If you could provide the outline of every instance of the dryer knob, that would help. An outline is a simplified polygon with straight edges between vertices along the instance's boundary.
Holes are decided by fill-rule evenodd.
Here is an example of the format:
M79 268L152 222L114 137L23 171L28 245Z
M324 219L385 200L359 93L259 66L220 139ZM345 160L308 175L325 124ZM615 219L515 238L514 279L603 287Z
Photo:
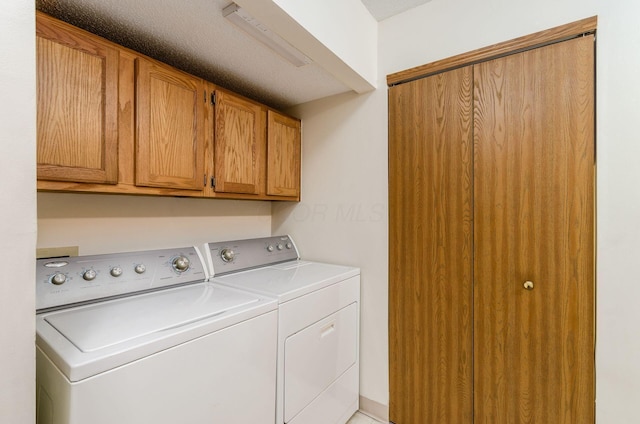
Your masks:
M175 270L179 272L184 272L188 270L190 266L190 262L188 258L184 256L178 256L173 260L172 265Z
M122 275L123 271L121 267L113 267L112 269L111 267L110 274L114 277L118 277Z
M146 271L146 267L144 264L140 263L141 264L137 264L134 269L137 274L142 274Z
M87 281L91 281L95 279L97 275L96 271L92 269L87 269L83 274L83 279Z

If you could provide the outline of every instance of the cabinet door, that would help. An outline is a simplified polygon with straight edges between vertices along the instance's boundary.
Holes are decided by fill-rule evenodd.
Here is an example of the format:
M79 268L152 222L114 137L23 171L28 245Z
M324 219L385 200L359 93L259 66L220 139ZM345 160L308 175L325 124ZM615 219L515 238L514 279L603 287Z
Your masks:
M117 155L118 143L118 70L119 50L103 40L38 13L36 29L37 75L37 173L39 179L99 183L116 183L118 175Z
M259 194L264 175L265 123L265 110L258 105L224 91L216 91L215 118L215 165L214 173L216 181L215 192L253 194Z
M586 424L594 422L594 68L594 36L580 38L509 56L474 66L475 165L474 178L474 277L474 407L476 422L497 424L522 423Z
M300 192L300 158L301 136L301 125L299 120L288 117L273 111L268 111L267 135L267 195L286 196L299 198Z
M204 190L204 112L206 99L203 80L164 65L141 58L137 60L136 79L137 123L136 152L136 185L145 186L197 190Z
M389 88L389 300L390 421L400 424L470 424L472 419L472 188L472 67L466 67Z

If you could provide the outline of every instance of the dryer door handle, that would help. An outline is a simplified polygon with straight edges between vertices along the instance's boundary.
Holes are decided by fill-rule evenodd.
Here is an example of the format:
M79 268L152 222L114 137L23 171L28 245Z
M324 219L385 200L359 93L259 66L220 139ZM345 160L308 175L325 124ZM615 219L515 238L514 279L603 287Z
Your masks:
M320 329L320 338L323 338L327 336L335 331L336 323L335 321Z

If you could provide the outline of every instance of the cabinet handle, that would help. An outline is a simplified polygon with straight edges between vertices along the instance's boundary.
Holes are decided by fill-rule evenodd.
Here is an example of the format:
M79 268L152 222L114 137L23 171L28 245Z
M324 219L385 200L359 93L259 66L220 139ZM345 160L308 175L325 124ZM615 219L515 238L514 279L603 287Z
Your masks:
M533 290L534 287L534 283L531 281L525 281L523 285L523 287L527 290Z

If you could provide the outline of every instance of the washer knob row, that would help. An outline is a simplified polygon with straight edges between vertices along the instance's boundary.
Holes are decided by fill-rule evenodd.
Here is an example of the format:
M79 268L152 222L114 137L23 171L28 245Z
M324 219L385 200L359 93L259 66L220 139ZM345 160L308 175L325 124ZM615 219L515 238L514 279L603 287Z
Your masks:
M274 245L268 245L266 249L268 250L266 251L273 252L277 247L277 250L283 250L286 246L286 249L290 249L294 246L293 245L291 242L287 242L284 246L282 243L278 243L274 248Z

